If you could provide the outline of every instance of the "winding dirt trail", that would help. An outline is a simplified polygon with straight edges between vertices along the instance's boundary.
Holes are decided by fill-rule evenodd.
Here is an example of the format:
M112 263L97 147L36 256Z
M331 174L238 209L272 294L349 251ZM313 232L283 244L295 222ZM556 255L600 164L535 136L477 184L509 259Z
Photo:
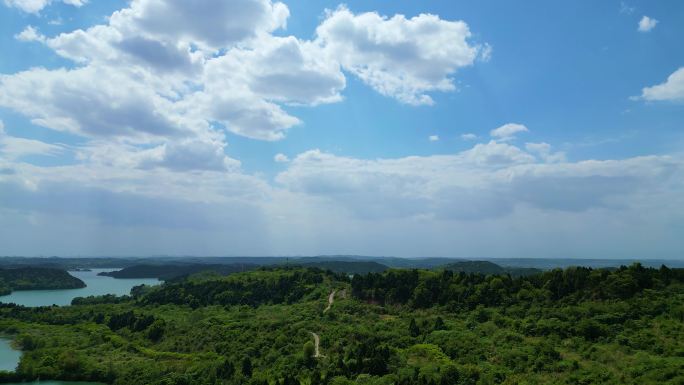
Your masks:
M320 353L320 338L318 334L313 332L310 332L314 339L315 352L313 356L315 358L317 358L326 357ZM328 299L328 304L326 308L324 309L323 313L325 313L330 310L333 303L336 292L336 290L334 290L329 294Z
M319 335L313 332L310 332L314 338L315 352L313 357L316 358L324 357L324 356L320 354L319 346L320 344L320 339Z
M330 310L331 307L334 301L334 297L336 292L336 290L334 290L329 294L328 299L328 304L324 311L324 313L325 313Z

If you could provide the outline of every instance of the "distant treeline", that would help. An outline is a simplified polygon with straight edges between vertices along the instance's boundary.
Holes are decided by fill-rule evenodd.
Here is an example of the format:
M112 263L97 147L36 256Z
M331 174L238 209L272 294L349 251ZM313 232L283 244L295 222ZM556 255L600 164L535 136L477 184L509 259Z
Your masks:
M77 278L72 276L64 270L48 268L24 267L25 268L0 269L0 295L10 294L13 290L37 290L82 288L86 286L84 282Z
M205 271L210 271L218 274L225 275L237 272L242 272L252 270L259 266L251 264L229 264L225 265L219 264L180 264L152 265L142 264L124 268L118 271L106 272L102 272L97 275L108 276L116 278L157 278L163 280L168 280L193 274Z
M423 308L435 306L446 306L453 309L472 309L479 305L490 306L497 306L523 302L566 301L575 303L584 300L623 299L629 298L646 289L662 288L672 283L684 283L684 269L671 269L664 266L659 269L646 268L639 264L614 270L574 267L563 270L557 269L534 275L514 278L509 275L491 275L456 273L450 270L435 272L412 270L391 270L382 274L357 275L352 278L352 294L357 298L382 304L395 304L408 305L414 308Z
M489 275L493 274L500 275L504 275L509 274L514 277L532 275L537 274L542 272L542 270L535 268L509 267L503 267L492 262L486 261L462 261L445 265L440 268L443 270L448 270L456 272L475 273Z
M202 272L209 272L221 275L226 275L238 272L244 272L256 269L260 266L256 264L232 263L234 264L211 264L198 263L194 264L167 264L163 265L155 264L143 264L126 267L117 271L99 273L98 275L119 278L157 278L163 280L170 280L179 278ZM309 267L332 271L336 273L355 274L365 274L369 272L382 272L388 269L388 267L379 263L370 261L320 261L318 262L295 263L285 265L285 267ZM274 267L283 265L271 265Z

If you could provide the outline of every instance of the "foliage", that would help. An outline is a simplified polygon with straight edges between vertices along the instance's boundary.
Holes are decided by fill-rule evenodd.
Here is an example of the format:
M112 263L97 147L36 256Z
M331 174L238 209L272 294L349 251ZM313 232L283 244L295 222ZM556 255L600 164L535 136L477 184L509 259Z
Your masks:
M0 269L0 295L8 294L13 290L36 290L59 289L67 289L82 288L86 286L84 282L77 278L72 276L65 270L50 268L26 267L20 268Z
M37 379L88 380L120 385L228 384L388 384L680 384L684 382L684 289L681 269L648 269L636 265L611 271L576 268L553 271L530 277L488 276L426 271L396 270L352 278L316 269L289 268L265 269L223 277L199 275L151 289L138 296L115 301L92 299L77 306L28 308L14 305L0 305L0 334L15 336L15 344L25 350L17 373L0 373L0 382ZM350 293L354 296L338 294L330 310L324 312L330 291ZM319 335L321 358L314 358L313 331Z

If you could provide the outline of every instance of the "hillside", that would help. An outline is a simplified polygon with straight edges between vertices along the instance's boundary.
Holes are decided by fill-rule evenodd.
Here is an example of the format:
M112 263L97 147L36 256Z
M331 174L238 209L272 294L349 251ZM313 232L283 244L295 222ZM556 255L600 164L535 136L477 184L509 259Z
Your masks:
M76 306L32 309L0 304L0 334L13 334L24 351L17 373L0 373L0 381L21 382L38 378L104 382L115 385L240 385L458 384L481 385L498 384L681 384L684 379L684 270L633 265L616 269L573 268L514 278L509 275L458 274L448 270L393 270L350 277L315 268L275 267L228 275L200 274L147 289L140 297L123 297L118 301L95 297Z
M145 265L144 264L127 267L117 271L107 272L102 272L97 275L108 276L115 278L157 278L163 280L167 280L190 275L201 272L213 272L221 275L225 275L237 272L242 272L255 269L257 265L241 264L229 264L225 265L215 264L211 265L207 264L179 264L157 265Z
M451 263L438 268L445 270L449 270L454 272L473 273L489 275L494 274L509 274L513 276L526 276L541 273L542 270L535 268L507 267L503 267L492 262L486 261L461 261L459 262Z
M70 275L67 271L58 269L31 267L24 267L22 268L0 269L0 294L8 294L12 291L17 290L38 290L61 289L68 289L81 288L86 286L84 282L77 278Z
M318 262L303 263L302 266L307 267L313 267L332 271L338 273L353 274L380 273L386 271L389 267L374 261L322 261Z

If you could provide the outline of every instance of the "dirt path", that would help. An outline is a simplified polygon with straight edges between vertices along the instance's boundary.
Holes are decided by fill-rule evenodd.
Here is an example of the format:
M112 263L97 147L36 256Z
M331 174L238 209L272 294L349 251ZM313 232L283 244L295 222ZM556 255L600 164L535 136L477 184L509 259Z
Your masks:
M320 344L320 340L319 335L313 332L310 332L314 338L315 352L313 357L316 358L324 357L324 356L320 354L319 346Z
M336 292L336 290L333 290L330 294L328 298L328 306L325 308L324 313L330 310L331 307L334 301L334 297Z
M320 354L320 338L318 334L313 332L310 332L314 339L315 351L313 358L318 358L325 357L324 355ZM336 290L334 290L329 294L328 299L328 304L326 308L324 309L324 313L330 310L331 307L334 301L335 293L336 295Z

